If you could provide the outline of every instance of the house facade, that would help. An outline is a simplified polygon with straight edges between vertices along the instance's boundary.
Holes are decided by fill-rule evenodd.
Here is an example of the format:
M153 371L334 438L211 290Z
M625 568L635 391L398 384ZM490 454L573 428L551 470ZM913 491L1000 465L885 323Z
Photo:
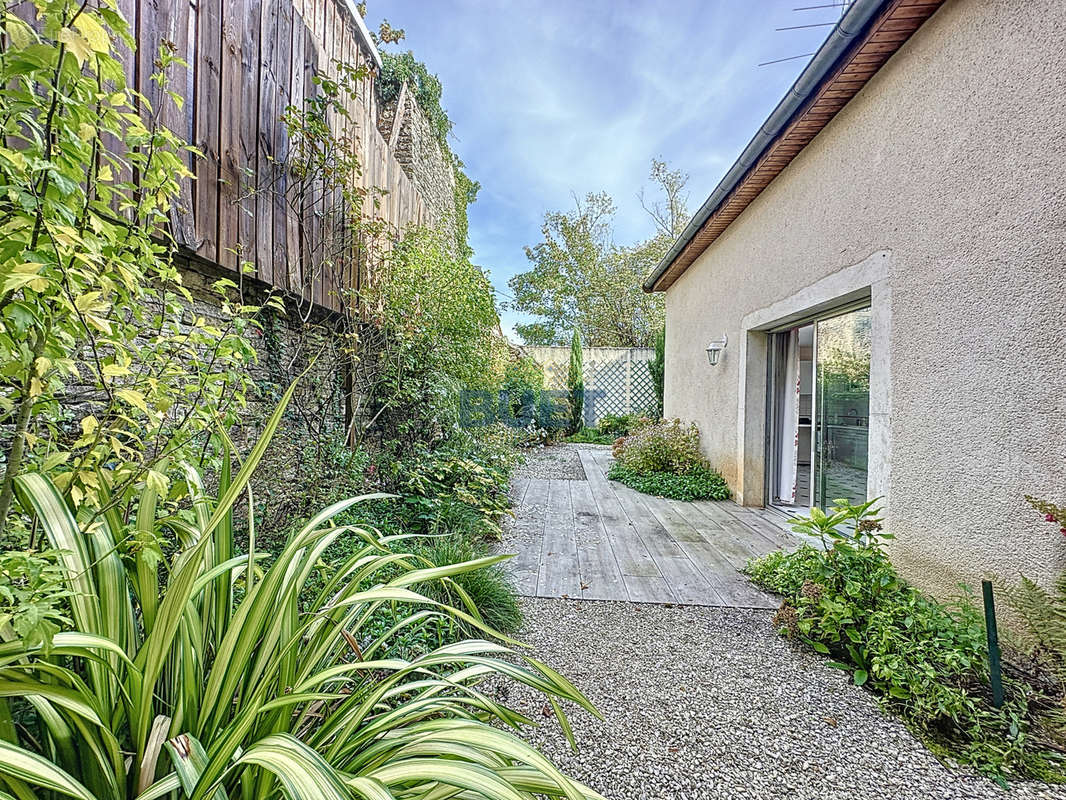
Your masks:
M793 511L845 497L854 501L882 496L887 528L896 535L892 556L908 578L943 597L990 574L1048 579L1066 567L1066 543L1029 508L1024 495L1066 501L1066 6L1058 0L948 0L944 2L856 0L810 65L644 286L667 294L665 415L698 423L707 457L720 469L742 504Z

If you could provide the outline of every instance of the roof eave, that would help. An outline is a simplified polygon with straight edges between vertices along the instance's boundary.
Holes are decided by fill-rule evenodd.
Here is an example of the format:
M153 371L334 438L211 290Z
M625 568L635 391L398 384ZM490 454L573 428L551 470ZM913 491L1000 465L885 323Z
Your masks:
M665 291L700 254L686 254L694 240L712 218L746 181L770 150L812 107L812 102L827 85L844 71L850 61L870 42L871 36L888 17L899 11L901 18L911 22L889 36L891 48L879 47L881 62L861 81L849 80L848 96L827 118L821 114L814 133L806 138L811 140L882 65L939 6L944 0L856 0L841 19L787 93L767 119L723 178L643 284L645 292ZM774 168L775 172L768 183L794 159L805 144ZM684 253L688 262L679 270L670 270ZM759 187L741 203L741 210L765 187ZM712 238L700 252L710 245Z

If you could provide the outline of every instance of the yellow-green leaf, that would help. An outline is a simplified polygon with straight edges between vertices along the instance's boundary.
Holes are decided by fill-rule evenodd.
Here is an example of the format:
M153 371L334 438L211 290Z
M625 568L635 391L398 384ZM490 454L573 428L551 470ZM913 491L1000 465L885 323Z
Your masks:
M77 61L79 65L84 65L85 61L90 57L93 51L89 43L82 35L72 28L65 27L59 30L57 37L60 42L65 45Z
M76 18L74 25L94 52L105 53L110 51L110 40L106 30L90 13L83 12Z
M127 403L145 412L149 411L147 405L144 395L140 392L130 389L119 389L114 392L115 396L123 400Z

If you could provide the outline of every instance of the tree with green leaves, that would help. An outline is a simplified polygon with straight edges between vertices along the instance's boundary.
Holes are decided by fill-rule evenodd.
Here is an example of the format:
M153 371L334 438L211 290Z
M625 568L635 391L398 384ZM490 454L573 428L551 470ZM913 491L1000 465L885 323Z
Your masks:
M583 425L584 396L583 359L582 346L580 333L576 328L572 335L570 356L567 380L568 395L570 416L569 425L569 433L573 434L579 431Z
M662 295L643 293L641 283L668 249L687 221L685 188L688 176L654 159L650 176L663 198L654 202L646 200L642 191L640 201L655 223L656 233L643 242L628 246L615 244L613 230L616 211L612 198L606 193L592 193L576 199L574 210L547 212L542 227L543 241L525 250L532 269L514 276L508 283L513 295L511 309L536 317L535 321L514 326L517 332L528 345L564 345L571 330L577 329L588 346L651 347L656 331L664 324L665 313Z

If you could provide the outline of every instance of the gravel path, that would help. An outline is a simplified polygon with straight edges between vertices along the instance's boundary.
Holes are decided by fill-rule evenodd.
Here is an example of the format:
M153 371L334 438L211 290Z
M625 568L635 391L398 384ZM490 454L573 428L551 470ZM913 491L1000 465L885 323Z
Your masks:
M534 653L573 680L605 715L603 723L579 709L570 716L581 751L572 754L553 717L528 735L532 741L570 773L613 800L700 800L720 798L812 800L1038 798L1066 799L1066 788L1016 784L1006 793L987 780L948 771L894 719L882 713L872 697L814 655L798 650L773 632L768 612L605 602L529 599L522 601L527 620L524 640L534 646ZM542 719L543 702L524 690L509 688L509 701L534 719Z
M573 480L586 480L586 476L579 457L579 448L603 448L608 446L600 445L559 444L525 451L525 460L514 472L514 478L527 478Z

